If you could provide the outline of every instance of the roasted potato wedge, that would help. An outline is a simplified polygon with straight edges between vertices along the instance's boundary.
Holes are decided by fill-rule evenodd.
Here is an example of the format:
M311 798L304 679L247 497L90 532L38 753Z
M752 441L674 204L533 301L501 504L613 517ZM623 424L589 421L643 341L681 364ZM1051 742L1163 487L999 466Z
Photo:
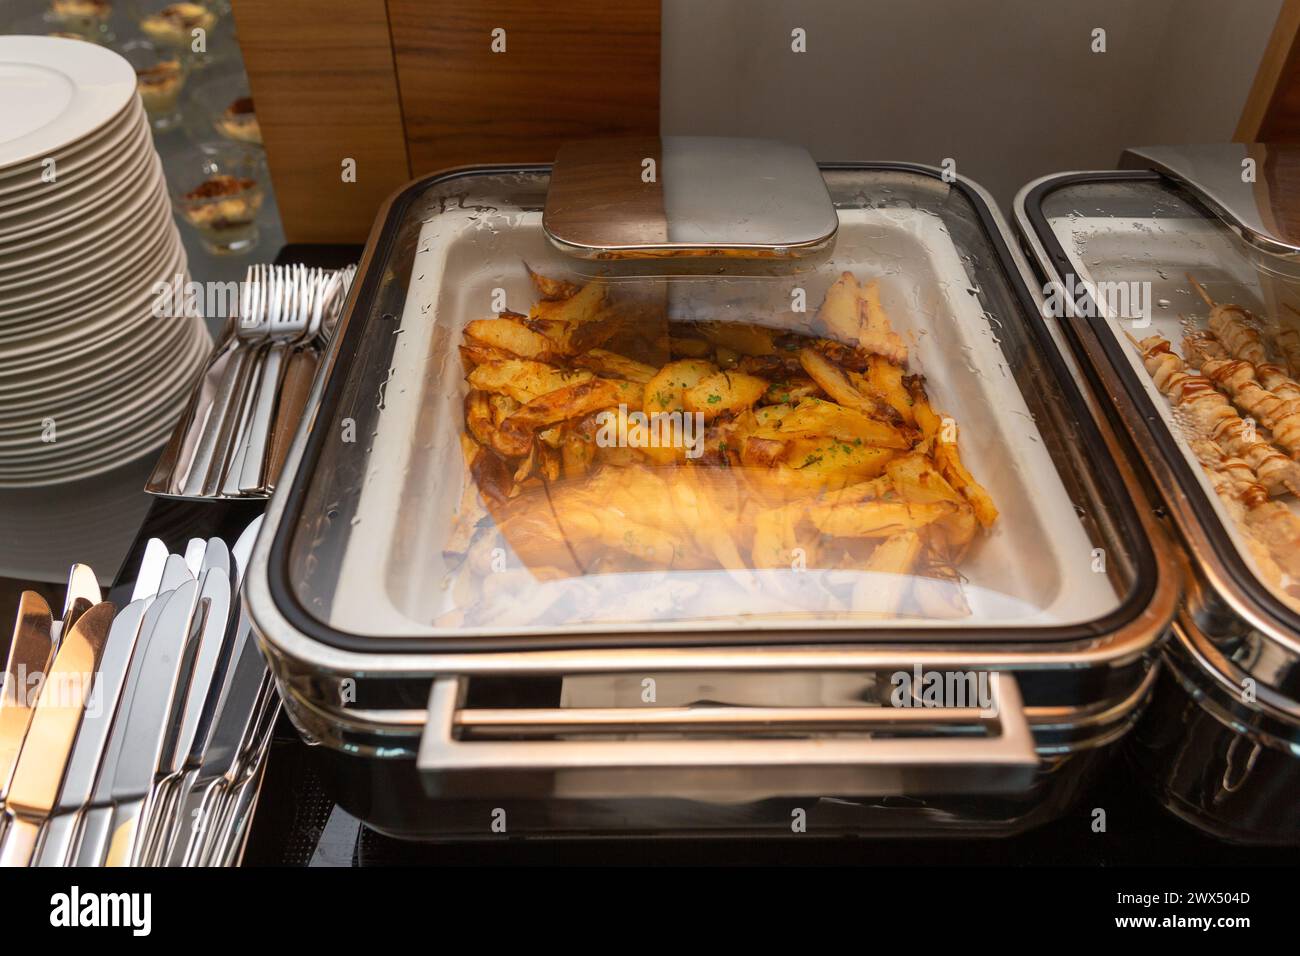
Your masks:
M624 387L634 384L616 382L612 380L591 378L553 390L529 401L503 421L493 435L493 446L499 453L509 456L523 456L529 454L536 432L546 426L570 419L579 418L596 411L617 407L630 396Z
M882 356L892 363L902 366L908 362L908 351L902 337L893 330L892 325L880 301L880 286L878 280L873 280L860 288L860 329L857 337L858 345L869 353Z
M869 416L877 416L880 410L881 402L875 398L864 394L851 382L846 373L813 348L803 348L799 354L801 364L815 384L833 401L848 408L859 411Z
M744 373L721 371L703 378L696 384L684 390L682 401L683 408L689 412L702 414L707 422L723 414L732 414L752 407L766 392L768 385L766 381Z
M823 533L845 537L888 537L921 529L952 514L957 508L957 504L942 501L925 504L896 501L875 500L854 504L820 505L810 509L810 519Z
M783 435L813 435L835 438L850 442L903 450L910 448L912 444L911 437L892 425L873 419L859 410L834 403L813 398L803 400L793 411L780 420L780 430Z
M651 381L659 370L654 367L603 349L593 348L578 356L574 361L576 365L593 370L603 377L614 377L645 384Z
M466 326L465 335L474 342L507 352L518 358L548 361L555 355L553 343L546 337L528 328L524 323L523 317L501 317L497 318L473 320Z
M964 466L959 455L955 422L945 419L934 411L924 393L922 380L918 376L911 380L914 416L923 436L930 446L937 468L947 481L970 502L981 525L987 529L994 524L998 516L998 511L991 498Z
M773 355L775 330L757 324L724 322L701 322L693 325L705 338L717 347L731 350L738 355L751 356Z
M547 277L535 271L525 263L525 268L542 301L562 301L573 297L579 290L579 285L563 280Z
M645 410L649 413L655 413L682 410L684 392L718 371L711 362L693 359L685 359L666 364L645 386Z
M904 372L902 367L881 356L873 355L869 360L866 379L872 391L892 407L899 415L903 422L909 426L915 426L915 419L912 408L912 398L904 383Z
M593 373L585 370L563 370L547 364L529 360L487 361L475 367L467 378L471 386L484 391L505 394L522 403L526 403L556 390L593 379Z
M844 272L830 287L817 314L817 320L829 335L842 341L858 342L860 322L859 300L860 288L855 276L849 272Z

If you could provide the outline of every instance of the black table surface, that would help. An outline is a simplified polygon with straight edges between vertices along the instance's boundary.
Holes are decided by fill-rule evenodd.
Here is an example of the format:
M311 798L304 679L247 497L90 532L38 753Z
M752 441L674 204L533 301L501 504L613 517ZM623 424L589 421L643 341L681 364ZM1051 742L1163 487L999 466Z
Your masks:
M912 838L754 840L750 839L569 841L508 839L497 842L419 844L390 839L365 827L330 799L318 761L319 751L302 743L284 718L276 731L244 865L347 866L407 864L551 863L689 863L1053 864L1118 865L1171 864L1294 864L1295 848L1234 845L1203 833L1165 811L1137 782L1124 759L1119 759L1067 815L1015 837L982 839ZM219 536L231 541L262 509L261 502L196 502L154 499L109 598L123 602L146 541L157 536L174 549L193 537ZM334 267L358 260L359 246L286 246L275 261ZM1107 807L1106 833L1092 831L1092 807Z

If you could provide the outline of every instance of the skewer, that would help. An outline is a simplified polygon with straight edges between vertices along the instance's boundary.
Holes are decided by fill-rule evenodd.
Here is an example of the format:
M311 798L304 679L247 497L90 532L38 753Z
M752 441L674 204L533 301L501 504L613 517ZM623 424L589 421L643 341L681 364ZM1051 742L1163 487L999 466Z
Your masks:
M1231 506L1240 507L1246 526L1282 569L1291 577L1300 577L1300 518L1280 502L1270 501L1264 488L1254 480L1254 475L1246 462L1225 454L1214 442L1194 441L1191 446L1198 459L1209 473L1216 492Z
M1275 496L1286 491L1300 495L1300 466L1283 455L1268 442L1260 439L1207 377L1188 373L1186 361L1174 352L1168 339L1158 335L1153 335L1136 343L1140 351L1143 365L1159 390L1176 406L1184 410L1201 433L1213 439L1226 455L1240 457L1252 467L1269 494Z
M1197 332L1184 338L1184 353L1199 365L1201 373L1227 394L1241 411L1255 418L1271 431L1274 442L1294 458L1300 455L1300 400L1285 398L1267 389L1258 381L1256 366L1245 360L1232 359L1219 341L1211 333Z
M1258 365L1267 363L1268 356L1258 332L1250 323L1251 313L1243 307L1233 304L1220 305L1214 302L1202 285L1189 273L1184 274L1200 296L1210 307L1208 322L1210 329L1230 351L1233 357Z
M1185 277L1189 280L1194 289L1211 309L1217 308L1216 304L1205 289L1194 277L1191 273L1185 273Z

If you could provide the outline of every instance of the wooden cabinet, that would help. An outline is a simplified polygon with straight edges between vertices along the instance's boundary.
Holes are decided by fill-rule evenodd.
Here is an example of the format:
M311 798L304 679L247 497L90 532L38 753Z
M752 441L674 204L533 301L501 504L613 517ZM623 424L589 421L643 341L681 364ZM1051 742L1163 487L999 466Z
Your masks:
M533 0L274 0L234 0L235 19L286 232L289 241L363 241L382 200L411 177L467 163L548 162L564 140L601 135L658 135L659 119L660 15L659 0L561 0L539 4ZM347 160L355 163L355 181L349 181Z

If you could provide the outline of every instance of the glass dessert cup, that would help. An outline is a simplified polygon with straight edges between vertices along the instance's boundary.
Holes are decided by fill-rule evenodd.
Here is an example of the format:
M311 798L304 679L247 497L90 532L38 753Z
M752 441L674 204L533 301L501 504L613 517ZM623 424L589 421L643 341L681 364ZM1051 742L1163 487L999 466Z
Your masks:
M162 49L147 40L133 40L123 45L120 51L136 72L138 91L152 127L155 132L165 132L176 128L182 121L179 98L186 81L186 69L180 54L174 51Z
M206 250L214 255L239 255L251 251L258 242L257 217L264 200L265 163L260 153L252 148L231 143L205 143L196 147L194 156L187 159L173 179L172 202L177 216L198 234Z

